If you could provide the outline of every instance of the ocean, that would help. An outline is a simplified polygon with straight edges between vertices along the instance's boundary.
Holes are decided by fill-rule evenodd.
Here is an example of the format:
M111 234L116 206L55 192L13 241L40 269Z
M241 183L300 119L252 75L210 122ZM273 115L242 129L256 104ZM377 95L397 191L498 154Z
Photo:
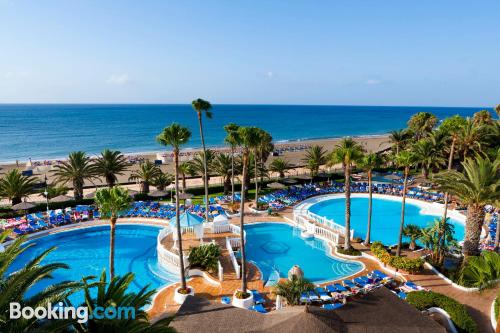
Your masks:
M134 105L54 104L2 104L0 108L0 162L26 161L29 157L35 160L65 158L71 151L82 150L95 155L105 148L116 149L126 153L151 152L164 149L154 139L165 126L177 121L192 130L192 138L186 148L200 147L200 140L196 114L190 105ZM456 114L468 116L483 108L433 107L344 106L278 105L213 105L213 119L204 121L205 139L208 146L222 146L225 133L222 127L229 122L260 127L270 132L276 142L354 136L381 135L395 129L404 128L409 117L416 112L425 111L433 113L440 119Z

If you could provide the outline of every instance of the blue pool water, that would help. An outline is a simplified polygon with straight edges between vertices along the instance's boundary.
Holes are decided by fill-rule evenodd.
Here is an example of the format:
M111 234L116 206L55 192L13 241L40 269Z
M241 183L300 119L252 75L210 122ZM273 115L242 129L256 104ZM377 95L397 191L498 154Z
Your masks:
M275 274L279 273L279 277L287 277L288 272L293 265L299 265L304 272L306 278L313 282L318 282L336 279L353 274L362 269L361 263L339 259L335 259L327 255L328 247L324 242L316 239L310 240L303 240L300 236L300 231L286 224L268 223L261 224L249 225L245 227L247 240L246 247L248 259L256 263L262 273L265 282Z
M371 240L374 241L378 240L387 245L391 245L396 244L398 240L401 211L401 202L397 201L374 198L372 206L372 219ZM309 209L312 213L332 219L337 223L341 225L345 225L345 202L344 197L322 201L311 206ZM353 229L356 237L365 238L366 233L368 210L368 198L351 198L351 229ZM414 224L425 227L434 221L437 216L420 214L421 208L418 206L407 202L405 206L405 224ZM457 220L451 220L455 227L455 238L459 241L463 240L464 234L464 225Z
M47 236L28 242L36 244L20 255L11 267L11 271L18 270L29 261L47 249L53 246L58 247L46 257L42 263L52 263L57 262L69 264L70 268L57 270L52 279L40 282L32 288L27 296L37 292L51 284L62 281L69 280L78 281L83 277L91 275L99 277L103 269L106 269L109 279L109 225L68 231ZM135 279L128 289L135 292L149 284L151 288L158 288L166 284L177 281L177 276L158 267L156 253L156 240L160 227L137 225L118 225L116 231L115 254L115 275L122 275L132 271L135 275ZM70 299L73 303L78 304L83 300L83 293L73 295Z

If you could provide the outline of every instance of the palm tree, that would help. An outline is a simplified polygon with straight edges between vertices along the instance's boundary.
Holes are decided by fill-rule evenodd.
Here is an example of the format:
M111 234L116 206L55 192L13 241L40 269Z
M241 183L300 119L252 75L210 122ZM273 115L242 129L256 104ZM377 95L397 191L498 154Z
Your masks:
M103 271L98 282L89 284L86 279L83 279L84 289L84 302L80 305L89 309L94 309L98 307L105 309L111 306L115 308L129 309L132 310L129 315L133 312L134 318L126 318L126 313L122 313L123 317L113 319L90 317L88 321L84 323L79 323L78 319L56 320L50 328L57 329L58 332L70 327L75 331L81 333L121 332L154 333L170 333L176 331L168 326L173 317L167 317L153 323L150 322L145 308L149 305L156 291L147 287L140 290L136 293L128 291L134 279L134 274L129 272L123 276L111 278L109 284L106 281L106 273ZM92 298L94 286L97 286L97 294Z
M315 145L309 148L308 148L303 159L303 161L307 163L307 167L311 172L311 176L313 177L317 175L319 171L320 166L325 164L327 161L327 153L324 148L318 145Z
M404 168L404 181L402 201L401 216L400 229L397 249L396 256L401 256L401 250L403 233L405 214L405 204L407 191L408 179L410 169L415 163L415 156L413 152L407 151L401 151L396 157L396 165Z
M497 117L500 117L500 104L498 104L497 106L496 104L495 111L497 115Z
M22 199L33 193L33 188L36 183L34 177L25 176L17 169L11 169L0 181L0 197L5 197L9 199L13 205L20 203Z
M239 143L238 131L239 125L232 123L228 124L223 127L227 134L225 138L225 142L230 145L231 149L231 203L234 204L235 186L235 150Z
M208 149L204 152L199 152L194 155L193 159L187 162L189 165L188 171L191 176L197 175L202 177L203 182L205 182L205 177L209 177L207 179L208 182L210 179L210 173L206 174L204 171L205 167L205 163L210 168L212 168L212 164L216 154L214 150Z
M173 182L174 178L174 176L170 174L165 172L165 173L160 170L160 173L153 179L152 183L158 190L162 190L162 191Z
M97 191L95 195L95 201L102 215L110 217L110 253L109 257L110 275L110 280L113 280L115 271L114 268L115 235L116 223L120 212L126 210L130 205L131 199L126 188L118 187L113 187L111 188L103 188Z
M144 162L139 165L139 169L132 172L129 178L130 181L134 181L139 180L141 185L140 184L141 193L145 194L149 193L149 188L150 184L156 180L162 173L159 167L153 163L148 160Z
M351 214L350 203L351 205L350 196L351 192L350 185L351 170L353 163L359 162L363 156L363 149L361 145L349 137L346 137L341 140L332 153L331 157L333 163L342 163L345 176L345 232L344 239L345 237L344 249L348 251L351 247L350 240L350 218Z
M187 186L186 185L186 175L190 175L196 173L192 170L192 166L191 163L187 162L181 162L178 169L180 175L182 179L182 192L185 192Z
M63 185L52 184L48 184L46 188L47 193L46 197L44 192L42 194L45 198L51 199L60 195L66 195L68 191L68 188Z
M420 238L422 234L422 229L417 225L413 224L409 224L404 227L403 232L404 236L409 237L410 239L409 250L414 251L416 248L416 241Z
M208 196L208 169L206 148L204 138L202 120L202 114L203 112L208 120L212 118L211 108L212 110L212 105L208 101L198 98L192 102L192 108L196 111L198 119L200 134L201 141L203 150L204 165L204 173L205 201L205 218L207 222L209 221Z
M176 123L173 123L162 131L157 137L157 141L164 146L172 146L173 150L174 158L175 184L175 194L176 198L175 205L175 210L176 214L175 216L178 246L180 270L179 268L181 282L181 287L180 291L187 291L186 280L184 273L185 272L182 244L182 236L180 224L179 189L179 157L180 147L188 142L191 136L191 130Z
M58 183L72 183L75 200L81 200L83 197L83 188L85 180L95 178L95 170L91 163L90 158L82 151L69 153L69 159L54 166L54 174L56 177Z
M272 136L267 132L261 129L257 129L258 133L258 140L253 148L254 153L255 191L255 208L258 209L259 185L259 175L261 178L263 177L264 163L267 158L272 150L274 149L274 145L272 143Z
M443 120L439 127L439 130L444 133L451 137L451 144L449 152L448 163L447 169L450 170L452 169L453 162L455 151L455 147L460 134L462 129L466 122L464 118L458 115L453 116ZM447 218L448 203L449 199L448 193L445 193L445 197L443 219L446 220Z
M22 253L36 244L33 243L23 244L27 239L24 235L15 239L5 250L0 252L0 332L19 332L44 331L41 327L42 323L35 317L28 319L12 319L8 316L10 305L15 302L21 304L21 307L47 307L49 303L56 303L64 300L73 293L81 288L81 283L77 282L69 282L51 283L50 280L57 271L63 269L69 269L69 266L63 263L58 263L40 264L55 248L53 247L39 254L33 259L25 263L22 269L13 270L11 266ZM40 283L47 283L48 287L41 291L34 294L31 292L33 287ZM4 231L0 236L0 245L6 240L11 231Z
M231 178L233 174L234 170L234 165L232 157L229 154L220 153L216 154L211 166L216 173L223 179L224 191L224 195L228 194L231 189Z
M300 300L302 293L314 290L314 284L310 283L307 279L300 277L295 276L297 275L292 275L291 280L283 280L278 283L275 288L274 293L282 297L286 300L287 304L291 306L300 305Z
M279 177L280 178L284 178L286 174L291 167L291 165L286 159L280 158L276 158L270 163L269 167L269 171L273 172L278 173Z
M117 175L123 175L130 165L127 161L125 156L119 151L113 151L105 148L97 159L94 165L95 171L97 175L104 177L108 187L113 187L117 181Z
M404 146L408 138L407 139L407 134L405 130L404 129L400 129L398 130L394 130L389 132L389 139L396 151L396 154L398 154L400 150L400 148Z
M433 142L430 138L426 138L418 141L411 147L415 156L416 162L421 165L422 169L422 174L426 180L429 178L429 171L434 167L438 167L444 164L445 162L444 158L440 155L441 151L434 149L436 148Z
M458 172L454 170L449 170L436 176L435 180L439 185L441 190L456 196L462 204L467 205L466 230L462 251L465 256L472 256L478 254L479 242L485 215L484 206L500 200L500 157L497 156L496 160L492 161L487 157L478 155L474 158L467 158L462 164L463 168L463 172Z
M379 155L375 153L369 153L364 156L360 161L360 166L367 172L368 180L369 193L368 210L368 217L366 237L364 244L369 247L371 239L371 229L372 207L372 173L373 169L377 168L383 163Z
M411 117L407 124L410 132L414 134L416 140L419 140L428 135L432 130L436 124L438 120L436 116L431 113L427 112L418 112Z
M482 145L485 140L485 132L483 126L475 126L473 119L468 118L462 127L459 133L459 142L463 160L470 156L474 154L482 151Z
M492 116L490 112L487 110L481 110L473 114L473 121L476 126L487 125L491 125L493 122Z
M259 140L259 133L258 128L254 127L240 127L238 130L238 137L240 138L240 142L243 148L242 157L242 178L245 179L247 175L248 170L250 149L252 149L258 144ZM244 211L245 203L246 189L242 188L241 194L240 215L240 239L241 247L241 271L242 285L241 292L246 294L247 288L246 263L246 256L244 232Z

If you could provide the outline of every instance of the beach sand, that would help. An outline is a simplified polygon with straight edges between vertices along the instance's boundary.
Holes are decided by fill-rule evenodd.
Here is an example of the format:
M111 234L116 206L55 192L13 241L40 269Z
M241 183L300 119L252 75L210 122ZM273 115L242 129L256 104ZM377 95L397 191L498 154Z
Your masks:
M391 146L387 135L378 136L354 137L355 141L359 142L367 152L375 152L383 150ZM275 143L275 148L307 146L318 145L324 147L329 153L341 139L320 139L318 140L297 141L282 143ZM297 167L290 171L289 175L305 174L308 171L303 168L304 163L302 160L305 154L305 149L301 150L285 152L279 157L285 159ZM126 173L118 176L118 182L126 185L127 188L139 190L139 185L130 183L128 179L130 175L133 171L138 169L139 163L133 165ZM43 181L46 175L50 183L55 181L49 166L42 166L34 168L34 176ZM17 168L25 171L27 162L26 160L18 165L14 164L0 164L0 178L7 172L13 169ZM86 180L84 194L88 193L94 190L96 186L101 186L106 185L102 179L96 179L91 182ZM140 154L129 154L132 156L152 161L156 159L156 152ZM196 178L188 179L187 186L189 187L202 186L201 178ZM173 173L173 165L171 161L161 165L162 171L166 172ZM43 202L46 200L40 195L37 194L30 197L26 200L34 202ZM218 177L210 177L210 184L221 184L222 180ZM212 149L216 150L228 151L228 147L221 147ZM182 151L194 153L200 149L190 149ZM9 202L4 199L0 201L0 205L5 205ZM270 156L267 163L269 163L277 157ZM65 185L71 188L71 183ZM69 195L73 195L70 190Z

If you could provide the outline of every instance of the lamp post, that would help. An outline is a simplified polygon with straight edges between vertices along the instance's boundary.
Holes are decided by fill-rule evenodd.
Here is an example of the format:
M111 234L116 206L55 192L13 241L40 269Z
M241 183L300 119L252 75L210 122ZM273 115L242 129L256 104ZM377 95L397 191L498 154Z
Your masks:
M49 206L48 189L48 181L46 173L44 177L45 183L45 189L44 194L46 199L46 203L47 217L49 217Z

